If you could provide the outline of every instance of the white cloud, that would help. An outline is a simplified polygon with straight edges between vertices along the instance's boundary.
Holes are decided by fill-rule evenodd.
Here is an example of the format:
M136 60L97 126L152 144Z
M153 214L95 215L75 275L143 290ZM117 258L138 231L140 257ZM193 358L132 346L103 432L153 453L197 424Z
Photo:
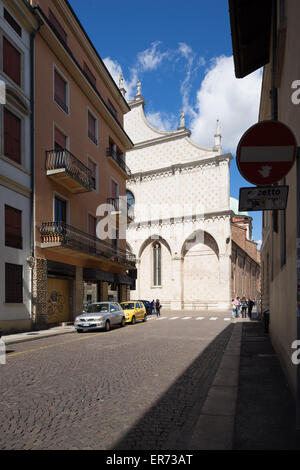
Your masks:
M176 129L177 126L178 128L179 122L176 121L176 117L174 115L163 112L151 112L153 113L148 113L147 112L146 117L149 123L155 128L162 131L170 131Z
M197 102L196 107L197 115L190 121L190 128L192 132L192 139L201 144L207 146L213 146L216 126L216 119L220 119L223 151L228 151L235 153L238 142L243 133L253 124L258 121L258 114L261 84L261 71L257 71L248 76L243 79L236 79L234 73L234 66L232 57L221 56L212 60L212 65L206 72L205 77L197 94Z
M260 250L261 249L262 241L263 240L260 240L256 241L257 245L257 249Z
M158 50L158 46L162 43L160 41L156 41L151 44L151 48L149 48L137 54L138 59L138 63L142 70L147 71L153 70L157 68L160 64L164 58L168 56L168 51L164 52L163 53Z

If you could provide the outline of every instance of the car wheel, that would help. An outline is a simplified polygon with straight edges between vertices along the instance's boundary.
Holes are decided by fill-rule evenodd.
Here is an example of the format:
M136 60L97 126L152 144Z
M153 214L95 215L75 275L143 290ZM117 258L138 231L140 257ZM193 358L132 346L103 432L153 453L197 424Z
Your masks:
M105 331L110 331L110 322L107 320L105 324Z
M147 314L145 314L144 317L143 322L146 322L147 320Z
M81 329L77 329L77 333L82 333L84 331Z
M134 324L136 323L136 319L134 315L132 318L132 319L131 323Z
M120 326L123 327L125 326L125 319L123 316Z

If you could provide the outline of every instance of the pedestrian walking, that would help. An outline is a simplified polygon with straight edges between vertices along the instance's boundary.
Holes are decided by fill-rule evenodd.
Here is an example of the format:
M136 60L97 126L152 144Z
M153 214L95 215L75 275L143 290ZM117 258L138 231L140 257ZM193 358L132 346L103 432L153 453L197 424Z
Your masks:
M155 309L155 303L154 298L150 303L150 314L154 313Z
M235 299L232 299L232 318L235 318L236 316L236 308Z
M160 316L160 312L161 306L159 299L157 299L155 305L156 313L157 317Z
M242 317L242 318L246 318L247 302L245 297L244 296L241 300Z
M237 319L239 316L240 302L240 298L241 297L237 296L234 301L236 306L236 315Z
M252 318L252 311L254 304L253 299L252 301L249 297L248 302L248 315L251 320Z

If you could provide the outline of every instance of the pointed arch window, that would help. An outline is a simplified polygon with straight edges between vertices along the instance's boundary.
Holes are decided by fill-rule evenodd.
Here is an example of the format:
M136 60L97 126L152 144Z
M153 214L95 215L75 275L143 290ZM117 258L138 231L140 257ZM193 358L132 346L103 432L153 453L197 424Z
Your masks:
M153 244L153 286L161 286L161 244L157 242Z

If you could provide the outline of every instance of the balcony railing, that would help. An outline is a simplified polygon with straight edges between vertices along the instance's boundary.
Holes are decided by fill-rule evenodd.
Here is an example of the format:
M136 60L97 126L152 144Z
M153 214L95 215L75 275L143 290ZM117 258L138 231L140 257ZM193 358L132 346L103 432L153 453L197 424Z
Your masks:
M107 201L108 204L112 205L115 211L118 212L122 212L122 205L124 204L123 199L117 198L108 198ZM126 207L127 217L127 218L131 220L134 220L134 206L130 205L127 202L124 208L124 209L124 211Z
M111 157L122 169L128 176L129 177L131 176L131 172L129 168L126 164L123 156L118 154L117 153L117 152L110 147L108 148L107 149L107 154L106 152L107 157Z
M107 242L87 233L84 232L63 222L43 222L40 227L41 239L43 244L59 243L65 247L91 255L103 258L109 261L116 262L123 265L135 266L136 260L135 255L128 251L119 248L115 248Z
M90 169L88 168L70 152L66 149L58 149L46 151L46 166L47 174L53 175L53 170L64 170L64 173L74 180L78 182L81 187L87 191L91 191L92 187L92 177Z

